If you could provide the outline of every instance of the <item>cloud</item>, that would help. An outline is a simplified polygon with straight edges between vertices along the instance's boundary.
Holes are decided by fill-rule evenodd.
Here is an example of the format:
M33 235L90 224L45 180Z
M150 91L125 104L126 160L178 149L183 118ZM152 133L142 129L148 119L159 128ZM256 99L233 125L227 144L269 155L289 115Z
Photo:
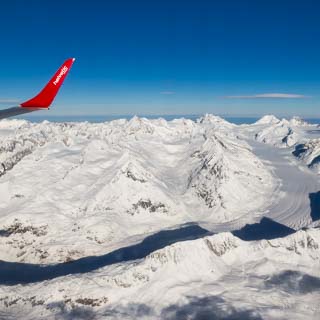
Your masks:
M163 91L161 92L160 93L160 94L165 95L171 95L176 93L173 91Z
M229 96L225 96L225 98L236 99L280 99L299 99L308 98L308 96L303 95L299 94L281 93L262 93L264 94L248 95L241 95Z
M17 99L1 99L0 97L0 104L3 104L10 103L8 104L13 103L18 103L21 101Z

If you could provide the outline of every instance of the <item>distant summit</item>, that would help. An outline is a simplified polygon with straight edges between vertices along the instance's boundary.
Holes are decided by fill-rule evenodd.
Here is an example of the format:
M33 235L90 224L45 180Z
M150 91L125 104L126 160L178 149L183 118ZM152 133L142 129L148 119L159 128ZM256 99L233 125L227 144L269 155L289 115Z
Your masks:
M273 115L266 115L264 116L256 122L254 123L258 125L267 124L276 124L280 122L280 120L276 117Z
M289 120L289 121L292 126L306 126L310 124L301 118L302 117L295 116L293 117Z

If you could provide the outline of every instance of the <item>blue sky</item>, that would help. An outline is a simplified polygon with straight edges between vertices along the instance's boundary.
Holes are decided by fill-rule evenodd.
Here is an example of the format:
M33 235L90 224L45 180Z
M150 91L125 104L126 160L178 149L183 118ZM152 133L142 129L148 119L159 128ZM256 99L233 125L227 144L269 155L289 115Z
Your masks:
M1 2L0 23L1 46L0 57L0 108L8 106L7 100L24 100L37 92L66 58L73 57L77 59L51 111L51 115L76 114L194 114L209 112L214 114L253 116L269 113L280 115L299 115L307 117L320 117L320 2L315 0L286 0L180 1L176 0L148 1L54 0L11 0ZM283 95L270 95L276 93Z

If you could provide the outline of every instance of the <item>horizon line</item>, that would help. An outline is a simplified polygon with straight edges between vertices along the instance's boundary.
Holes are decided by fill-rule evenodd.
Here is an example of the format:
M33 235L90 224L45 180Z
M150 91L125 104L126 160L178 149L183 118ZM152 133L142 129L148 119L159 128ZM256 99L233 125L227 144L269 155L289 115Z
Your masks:
M182 117L189 116L196 117L201 117L208 114L225 118L259 118L268 115L273 115L280 118L295 117L299 117L307 119L320 119L320 115L302 115L296 114L292 115L284 114L271 113L257 114L242 115L236 114L229 114L215 113L205 112L203 113L183 113L160 114L162 113L156 114L139 113L107 114L59 114L53 115L55 114L46 115L48 118L53 117L132 117L136 116L141 117L170 117L175 116ZM42 118L46 116L44 115L37 114L35 115L29 115L28 118Z

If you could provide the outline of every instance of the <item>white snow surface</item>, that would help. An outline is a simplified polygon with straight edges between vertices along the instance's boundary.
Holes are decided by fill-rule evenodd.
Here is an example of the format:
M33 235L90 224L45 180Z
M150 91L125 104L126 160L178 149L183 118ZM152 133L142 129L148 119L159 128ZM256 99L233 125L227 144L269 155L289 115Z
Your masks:
M262 118L255 122L256 125L270 125L279 123L281 121L278 118L273 115L266 115L262 117Z
M279 120L273 116L265 116L254 124L237 126L219 117L207 114L195 122L182 118L171 121L133 117L130 121L123 119L102 123L33 123L22 120L1 120L0 126L0 318L7 319L286 319L317 319L320 297L320 211L320 187L319 174L320 130L298 118Z
M297 129L292 126L290 122L283 118L281 121L275 123L271 123L271 125L264 126L257 131L255 137L257 141L273 145L277 147L290 147L296 144L299 138L299 134L297 133Z

